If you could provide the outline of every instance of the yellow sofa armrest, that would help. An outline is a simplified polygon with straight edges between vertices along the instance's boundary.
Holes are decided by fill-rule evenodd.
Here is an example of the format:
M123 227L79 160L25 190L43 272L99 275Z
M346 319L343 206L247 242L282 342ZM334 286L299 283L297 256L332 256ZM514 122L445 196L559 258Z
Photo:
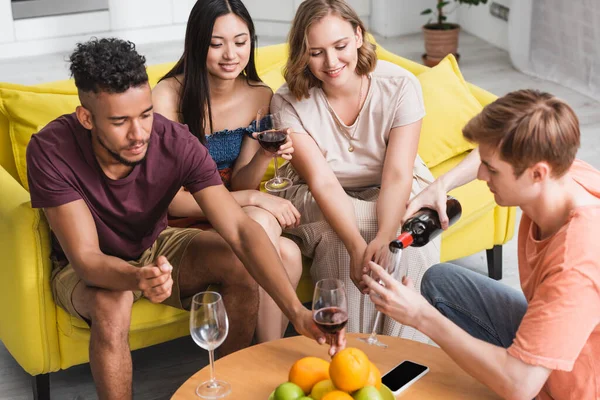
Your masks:
M31 208L29 194L4 168L0 166L0 252L2 259L0 270L0 339L19 364L31 375L35 375L58 370L60 355L57 335L56 310L50 287L51 262L50 258L50 231L42 211Z

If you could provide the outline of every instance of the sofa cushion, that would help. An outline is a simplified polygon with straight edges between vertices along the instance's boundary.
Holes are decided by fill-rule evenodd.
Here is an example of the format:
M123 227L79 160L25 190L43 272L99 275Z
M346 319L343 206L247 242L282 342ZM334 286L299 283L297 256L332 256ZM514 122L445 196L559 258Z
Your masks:
M418 75L422 88L426 114L423 120L418 152L429 168L433 167L453 157L473 148L474 145L465 140L462 135L462 129L468 121L481 111L482 107L478 100L472 95L460 71L453 55L449 55L436 66Z
M32 135L48 123L61 115L73 112L80 102L77 95L61 89L32 87L17 85L1 85L0 90L0 112L8 121L8 134L10 138L13 156L20 182L28 190L26 162L26 148Z

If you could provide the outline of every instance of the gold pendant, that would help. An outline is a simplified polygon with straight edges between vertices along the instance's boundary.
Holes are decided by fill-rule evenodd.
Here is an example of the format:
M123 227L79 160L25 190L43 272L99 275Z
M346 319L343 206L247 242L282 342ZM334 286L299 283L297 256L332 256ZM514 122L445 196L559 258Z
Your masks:
M349 153L350 152L353 152L354 150L354 148L351 144L348 148Z

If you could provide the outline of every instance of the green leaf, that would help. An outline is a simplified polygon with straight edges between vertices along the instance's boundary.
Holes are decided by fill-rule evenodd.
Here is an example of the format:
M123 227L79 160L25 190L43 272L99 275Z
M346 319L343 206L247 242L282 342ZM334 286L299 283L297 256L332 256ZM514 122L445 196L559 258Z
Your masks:
M442 8L450 3L449 1L442 1L438 2L438 3L436 7L439 10L443 9Z
M427 9L423 11L422 11L420 15L424 15L431 14L432 12L432 10L431 9Z
M447 19L447 17L446 16L442 16L440 17L441 21L446 21Z

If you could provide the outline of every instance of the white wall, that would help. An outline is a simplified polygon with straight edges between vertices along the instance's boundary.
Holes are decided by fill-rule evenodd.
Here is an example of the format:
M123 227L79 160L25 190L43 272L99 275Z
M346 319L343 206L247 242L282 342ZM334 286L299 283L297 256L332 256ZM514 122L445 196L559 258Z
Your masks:
M14 41L14 32L12 16L12 10L11 6L10 1L0 1L0 43L10 42Z
M508 35L508 22L495 17L490 14L489 9L491 2L489 0L487 5L471 6L464 5L460 7L458 21L464 30L498 47L508 51L509 46ZM498 3L510 7L511 0L492 0Z
M427 8L435 8L436 0L372 0L371 13L371 31L385 37L390 37L420 32L423 25L433 18L431 15L420 16L420 13ZM449 15L449 21L456 21L456 13Z

